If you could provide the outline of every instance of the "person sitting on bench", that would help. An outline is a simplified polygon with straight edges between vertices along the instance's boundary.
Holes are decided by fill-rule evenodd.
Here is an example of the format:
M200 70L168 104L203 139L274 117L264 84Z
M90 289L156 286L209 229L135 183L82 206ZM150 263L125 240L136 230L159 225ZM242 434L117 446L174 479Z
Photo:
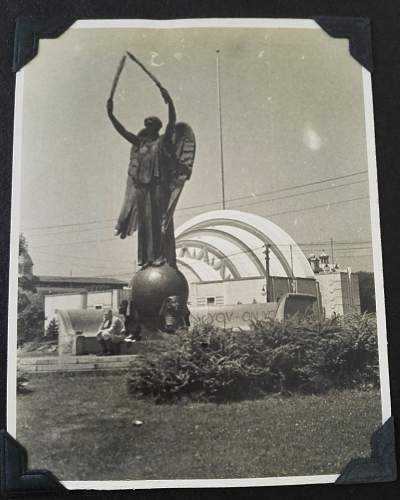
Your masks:
M114 315L112 309L108 309L103 316L103 320L97 333L97 339L101 345L102 351L98 354L99 356L112 355L116 355L120 354L120 345L125 337L125 333L123 324L121 320L118 316Z

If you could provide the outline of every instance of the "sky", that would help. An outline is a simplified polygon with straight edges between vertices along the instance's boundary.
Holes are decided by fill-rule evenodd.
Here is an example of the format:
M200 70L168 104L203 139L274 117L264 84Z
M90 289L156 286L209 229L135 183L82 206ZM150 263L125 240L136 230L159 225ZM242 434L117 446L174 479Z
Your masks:
M269 218L298 242L306 254L331 251L331 238L336 262L344 267L351 266L353 270L372 270L372 252L367 174L367 159L361 66L348 54L348 41L331 38L320 29L244 28L139 29L135 28L70 29L56 40L40 40L38 56L25 67L23 97L21 209L21 230L27 238L35 275L110 276L128 281L135 267L136 256L135 237L123 240L113 237L113 229L122 202L131 146L111 127L105 107L117 66L125 51L129 50L145 64L169 91L175 103L178 119L190 124L196 136L197 150L192 178L186 184L175 215L176 228L194 215L221 207L220 153L216 53L219 49L222 129L226 207L253 213ZM166 124L167 110L157 88L138 66L127 61L115 95L114 113L127 129L136 132L141 129L145 116L158 115Z

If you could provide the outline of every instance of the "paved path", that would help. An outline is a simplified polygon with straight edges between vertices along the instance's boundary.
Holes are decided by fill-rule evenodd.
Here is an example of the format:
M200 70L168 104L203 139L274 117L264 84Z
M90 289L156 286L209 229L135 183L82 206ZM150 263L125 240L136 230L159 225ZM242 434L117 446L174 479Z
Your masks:
M62 356L24 357L17 360L18 367L21 371L30 373L67 372L80 372L112 370L126 370L132 361L138 355L101 356L88 355L83 356Z

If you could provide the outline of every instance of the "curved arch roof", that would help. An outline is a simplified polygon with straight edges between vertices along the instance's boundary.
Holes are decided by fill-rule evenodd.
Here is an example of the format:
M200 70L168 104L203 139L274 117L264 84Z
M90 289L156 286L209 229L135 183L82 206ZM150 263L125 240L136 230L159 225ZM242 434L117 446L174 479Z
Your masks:
M264 252L266 243L270 245L270 274L274 276L291 277L314 278L314 274L306 257L294 240L281 228L269 220L258 215L235 210L215 210L198 215L189 220L179 227L175 232L178 255L178 260L183 260L187 272L189 268L203 281L212 281L212 276L219 275L219 279L228 279L237 278L238 273L240 278L265 276L265 257Z
M205 262L197 260L184 257L177 257L178 268L181 266L181 270L185 275L187 267L196 278L200 278L201 281L216 281L221 279L220 274Z

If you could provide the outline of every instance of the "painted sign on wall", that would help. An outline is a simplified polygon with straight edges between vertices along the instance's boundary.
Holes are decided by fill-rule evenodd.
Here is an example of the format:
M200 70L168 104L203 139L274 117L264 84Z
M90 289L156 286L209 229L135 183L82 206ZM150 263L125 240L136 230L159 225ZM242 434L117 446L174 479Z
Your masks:
M277 307L277 303L258 303L256 304L241 304L233 305L194 307L190 308L191 314L190 319L192 327L197 324L208 325L213 325L222 328L234 328L249 329L253 321L271 319L275 317Z

